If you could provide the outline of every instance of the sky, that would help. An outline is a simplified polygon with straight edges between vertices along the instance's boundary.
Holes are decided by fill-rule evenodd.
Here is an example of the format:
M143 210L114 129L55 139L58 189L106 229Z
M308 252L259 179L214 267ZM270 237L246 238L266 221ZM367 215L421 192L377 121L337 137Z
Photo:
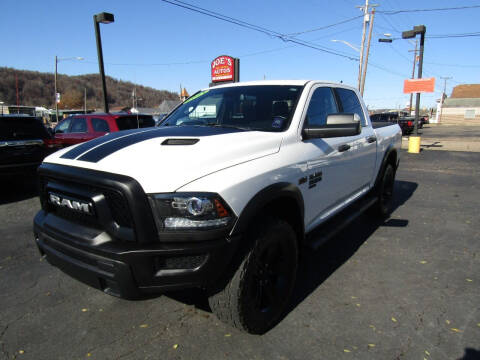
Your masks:
M98 73L97 53L92 15L105 11L115 14L115 23L100 24L106 75L161 90L178 91L181 85L191 94L210 84L210 62L219 55L229 55L240 59L240 81L268 79L306 79L325 80L357 86L358 76L358 52L339 40L345 41L356 47L360 47L362 32L362 13L358 6L365 4L365 0L244 0L240 1L186 0L182 1L268 30L267 34L189 10L161 0L146 0L138 1L108 0L100 1L2 0L0 29L1 37L0 66L54 73L54 56L59 58L58 73L72 75ZM410 96L403 94L403 80L412 76L414 43L401 38L401 32L422 24L426 26L423 77L436 77L435 93L422 94L421 107L434 107L443 90L444 80L439 77L451 77L446 84L446 94L450 95L453 87L460 84L480 83L480 28L479 23L480 7L455 10L416 11L391 13L396 10L412 10L480 6L479 0L370 0L378 5L373 24L372 39L366 77L364 99L369 108L404 108ZM378 38L384 38L384 34L391 34L393 43L379 43ZM477 33L467 37L451 37L455 34ZM317 49L295 44L298 39ZM81 56L85 60L71 60Z

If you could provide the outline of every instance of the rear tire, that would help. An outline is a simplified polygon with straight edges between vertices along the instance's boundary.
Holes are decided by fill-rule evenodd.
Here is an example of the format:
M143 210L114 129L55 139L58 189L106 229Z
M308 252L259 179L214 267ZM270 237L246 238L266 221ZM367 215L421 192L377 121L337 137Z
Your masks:
M388 217L393 210L393 201L394 189L395 175L395 171L392 164L387 164L383 172L381 180L377 190L378 201L374 206L374 210L376 214L383 218Z
M252 237L252 246L225 288L209 298L209 303L212 310L220 320L240 330L254 334L263 334L277 324L286 310L294 286L298 261L298 255L296 234L288 223L279 219L269 218L254 228L248 236Z

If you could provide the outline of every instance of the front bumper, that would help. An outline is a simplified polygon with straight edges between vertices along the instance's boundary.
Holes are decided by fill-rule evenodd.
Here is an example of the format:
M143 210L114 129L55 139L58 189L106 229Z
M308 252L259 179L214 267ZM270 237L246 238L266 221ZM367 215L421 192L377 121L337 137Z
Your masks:
M124 242L113 239L103 230L89 229L41 210L34 219L34 232L35 240L41 254L45 256L48 262L75 278L108 294L128 299L138 298L147 293L160 293L172 290L198 287L205 288L215 283L228 266L238 245L241 236L216 238L200 241L141 244L137 242Z

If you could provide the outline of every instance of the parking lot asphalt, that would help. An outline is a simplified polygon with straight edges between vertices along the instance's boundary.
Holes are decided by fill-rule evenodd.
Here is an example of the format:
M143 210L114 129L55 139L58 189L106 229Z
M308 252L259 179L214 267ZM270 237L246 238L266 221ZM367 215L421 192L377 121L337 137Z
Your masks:
M396 197L395 210L388 221L380 222L365 214L316 252L306 251L302 257L294 299L287 315L274 329L262 336L243 334L223 324L212 315L199 292L174 293L134 302L111 297L76 281L41 259L34 243L32 233L32 218L40 206L33 181L1 183L0 202L0 358L7 359L331 359L455 359L471 360L480 358L480 250L479 187L480 153L425 150L415 155L403 152L395 186Z

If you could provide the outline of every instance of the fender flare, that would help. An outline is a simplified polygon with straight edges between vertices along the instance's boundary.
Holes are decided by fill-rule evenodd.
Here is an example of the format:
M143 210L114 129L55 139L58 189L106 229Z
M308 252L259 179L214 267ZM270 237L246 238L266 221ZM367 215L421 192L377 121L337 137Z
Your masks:
M377 187L382 178L382 175L387 165L387 162L391 154L394 153L397 160L395 165L394 163L393 165L395 173L398 167L399 163L399 161L397 151L393 144L390 144L387 148L383 157L381 165L379 168L379 172L377 174L374 186L374 188L378 188Z
M300 211L299 215L301 220L300 233L299 235L303 237L304 231L304 202L302 194L298 187L293 184L285 182L271 184L258 192L247 204L241 213L232 230L230 235L233 236L244 233L255 217L266 205L275 200L284 197L294 200Z

